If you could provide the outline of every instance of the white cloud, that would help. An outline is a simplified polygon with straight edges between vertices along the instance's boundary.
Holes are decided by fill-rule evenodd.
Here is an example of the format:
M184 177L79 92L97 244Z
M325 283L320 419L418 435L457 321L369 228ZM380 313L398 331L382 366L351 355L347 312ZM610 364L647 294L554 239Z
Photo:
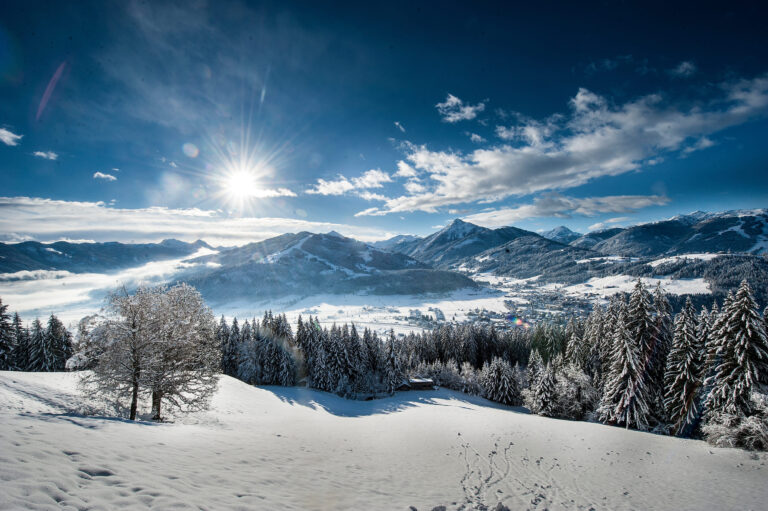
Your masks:
M115 181L118 179L113 175L109 174L100 172L96 172L92 175L94 179L102 179L108 181Z
M621 213L632 212L652 205L664 205L670 201L667 197L657 195L645 196L612 196L577 198L568 197L553 193L535 199L533 203L509 208L503 208L485 211L464 217L466 221L480 225L491 227L505 226L524 219L542 217L570 218L575 215L584 216L591 216L604 213ZM626 217L613 219L617 222L626 220Z
M392 233L370 228L327 222L316 222L298 219L263 217L241 217L231 216L219 210L177 209L158 207L131 209L108 207L104 202L78 202L26 197L0 197L0 240L13 241L34 240L47 242L67 239L80 240L137 242L156 242L170 237L186 241L202 239L214 245L239 245L268 238L289 232L311 231L316 232L327 232L331 230L366 241L371 241L391 237Z
M687 147L682 151L687 154L714 146L716 144L712 140L706 137L702 137L691 145Z
M467 104L457 97L449 93L446 98L445 102L439 103L435 105L442 118L446 122L453 123L464 120L471 120L477 117L477 114L485 110L485 103L481 102L475 105Z
M57 160L58 156L58 154L54 152L50 151L34 151L33 156L45 159L52 160Z
M395 121L394 124L402 133L405 133L406 131L404 127L403 127L399 121Z
M608 228L616 227L615 224L625 222L631 219L628 217L614 217L616 218L611 218L604 221L593 224L588 227L588 231L602 230Z
M363 191L358 194L359 197L367 201L385 201L389 198L381 194L378 194L367 191Z
M687 77L691 76L697 72L697 66L693 62L689 61L683 61L674 68L670 70L670 73L675 76L683 77Z
M613 176L641 169L658 162L671 153L680 154L694 139L705 146L710 136L726 128L747 122L768 113L768 74L752 79L720 84L718 97L707 102L684 107L668 104L659 93L642 97L614 106L604 98L583 88L572 98L570 115L552 116L539 122L524 120L522 125L510 127L507 133L515 141L488 148L481 148L468 153L430 150L426 145L404 144L407 164L421 175L427 190L391 198L381 209L366 210L368 215L415 211L436 212L438 208L476 202L493 202L512 196L522 196L539 192L572 188L605 176Z
M17 146L19 142L24 136L16 134L5 128L0 128L0 141L9 146Z
M337 179L333 181L327 181L321 178L317 180L317 184L312 187L305 192L309 194L328 195L341 195L354 190L362 190L376 188L382 188L384 183L393 182L390 175L378 169L371 169L360 176L355 178L349 179L340 174Z
M478 144L486 142L485 138L475 133L468 133L468 137L469 136L471 141Z
M417 176L418 174L414 168L410 166L407 162L400 160L397 164L398 169L394 176L400 177L404 177L408 178Z

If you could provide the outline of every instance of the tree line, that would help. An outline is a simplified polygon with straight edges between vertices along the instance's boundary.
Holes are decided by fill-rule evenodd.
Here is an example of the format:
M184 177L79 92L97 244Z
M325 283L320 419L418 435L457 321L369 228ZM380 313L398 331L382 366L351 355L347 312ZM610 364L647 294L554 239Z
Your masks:
M8 304L3 304L0 298L0 370L39 371L45 372L56 371L63 371L67 360L73 355L73 341L72 336L61 321L53 314L49 317L45 326L37 317L29 328L24 325L18 313L14 313L12 318L8 311Z
M616 294L606 306L596 304L587 318L571 318L566 324L544 324L501 332L490 326L445 324L433 330L397 338L391 330L384 338L367 328L360 332L354 324L323 327L316 318L298 318L295 334L285 316L266 312L261 320L215 320L197 291L183 284L169 288L141 288L134 293L115 293L109 298L103 315L84 318L79 324L77 351L67 362L68 369L93 369L84 380L84 385L117 399L130 401L130 417L135 418L138 399L151 398L153 418L160 418L161 401L182 410L206 405L220 372L254 385L302 385L362 400L392 393L413 377L431 378L436 384L513 406L526 405L534 414L578 420L593 420L624 427L682 436L704 437L716 444L765 449L768 445L768 408L764 392L768 383L768 346L766 313L761 314L746 280L719 305L696 311L690 301L674 316L667 296L659 286L651 293L639 280L631 294ZM46 330L33 326L30 335L62 339L66 330L53 315ZM1 319L3 339L16 338L16 320Z

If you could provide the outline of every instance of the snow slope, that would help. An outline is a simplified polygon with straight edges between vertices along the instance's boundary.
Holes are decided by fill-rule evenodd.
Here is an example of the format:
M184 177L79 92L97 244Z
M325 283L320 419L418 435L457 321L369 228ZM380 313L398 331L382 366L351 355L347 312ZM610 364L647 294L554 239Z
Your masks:
M443 504L449 509L482 509L501 500L512 509L764 509L767 456L731 449L715 449L700 441L676 439L593 424L543 418L445 390L400 393L391 398L366 402L350 402L329 394L304 389L274 387L254 388L225 376L209 410L168 424L136 423L116 419L80 416L75 373L0 373L0 509L139 509L154 508L324 510L354 509L407 510L410 505L424 511Z

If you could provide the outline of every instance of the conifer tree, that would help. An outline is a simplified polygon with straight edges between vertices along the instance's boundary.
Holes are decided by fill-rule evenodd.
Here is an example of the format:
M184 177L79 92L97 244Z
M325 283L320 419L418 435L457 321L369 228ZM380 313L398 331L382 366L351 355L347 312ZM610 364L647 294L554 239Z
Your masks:
M698 418L700 411L698 399L701 382L702 353L695 312L689 297L683 309L676 317L673 345L668 357L665 379L665 405L668 418L672 426L672 430L675 435L688 435L692 430Z
M604 392L598 412L598 417L601 422L644 430L649 427L650 406L648 398L648 391L645 387L646 380L643 376L643 366L641 346L636 337L630 332L627 307L622 305L619 311L618 321L615 326L611 369L606 379Z
M484 389L486 398L507 405L518 406L522 404L522 397L511 367L507 361L497 357L484 366L481 376L481 383Z
M714 374L709 381L711 388L706 403L708 413L722 413L738 416L749 416L752 412L751 392L759 384L768 382L768 341L763 321L760 316L749 285L744 279L733 299L723 309L722 320L717 322L714 336L718 338L715 356Z
M46 345L50 348L51 356L51 371L61 371L65 369L66 361L73 355L72 340L71 335L60 320L56 316L52 314L49 318L44 334L46 339Z
M527 368L528 378L529 385L533 387L537 384L539 376L542 372L544 367L544 363L539 351L535 349L531 351L529 359Z
M225 375L232 376L237 376L238 362L237 357L241 338L240 329L237 318L234 318L226 341L221 350L222 362L222 371Z
M654 423L665 415L663 404L663 375L664 367L659 365L664 357L662 357L657 323L653 315L654 311L651 305L651 297L639 278L628 302L626 321L627 329L631 341L639 351L638 372L632 377L643 384L635 386L633 400L639 402L634 411L638 413L646 413L646 417L638 417L637 424L643 424L643 428Z
M655 321L656 339L650 354L650 359L651 365L649 373L651 380L649 384L656 388L660 389L660 394L662 399L661 403L656 404L661 405L658 411L660 417L665 414L665 410L663 404L664 380L667 364L667 360L673 341L673 327L672 309L666 294L658 283L654 291L653 302L653 307L655 310Z
M7 310L9 305L3 304L0 298L0 370L9 370L13 369L13 353L15 346L15 340L13 328L10 320L10 316Z
M48 343L48 338L45 334L45 330L37 317L33 322L30 334L29 365L27 371L47 372L53 370L54 362L52 348Z
M556 415L557 409L557 383L554 366L550 362L544 370L537 384L533 389L533 394L531 406L531 411L539 415L552 417Z
M395 334L393 330L390 330L390 334L387 343L386 381L387 391L391 396L402 382L402 373L399 360L397 355Z
M23 326L22 321L18 313L14 313L13 322L14 347L13 356L13 366L16 370L23 371L27 371L30 364L29 358L30 340L30 335L28 330Z

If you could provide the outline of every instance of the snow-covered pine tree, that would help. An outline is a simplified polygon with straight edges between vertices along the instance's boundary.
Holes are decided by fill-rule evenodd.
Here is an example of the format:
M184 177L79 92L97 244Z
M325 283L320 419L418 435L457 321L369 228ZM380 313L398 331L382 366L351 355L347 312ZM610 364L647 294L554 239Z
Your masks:
M222 372L226 375L236 377L238 368L238 352L241 340L240 328L236 317L234 318L231 326L229 329L229 334L226 341L222 347L221 351L222 361Z
M673 326L672 309L666 293L658 282L653 295L653 307L655 311L655 320L656 340L653 346L650 359L651 363L649 374L651 380L648 384L659 390L661 400L657 405L657 414L659 418L666 417L666 409L664 403L665 379L664 381L667 364L667 358L673 342Z
M9 305L3 304L0 298L0 370L10 370L14 368L13 358L13 354L15 346L15 338L12 324L11 323L9 314L7 311Z
M481 376L481 380L485 393L486 398L507 405L518 406L522 404L522 396L511 367L508 362L498 357L496 357L489 363L484 366Z
M391 396L399 386L401 384L403 376L398 355L397 354L395 333L391 329L390 332L387 343L387 350L386 373L385 377L386 383L387 391Z
M48 372L53 370L54 364L54 356L51 347L48 342L48 338L45 334L45 330L38 318L33 321L30 336L29 365L27 370L39 372Z
M13 366L16 370L23 371L27 371L29 366L29 351L30 335L28 330L24 327L21 319L18 313L14 313L13 322L14 347L13 356Z
M49 318L44 334L46 338L46 345L50 347L52 359L52 371L64 371L66 362L73 354L72 341L72 337L63 324L53 313Z
M591 325L589 318L585 327L581 327L575 323L575 319L571 316L566 327L566 337L567 343L565 357L568 362L576 365L584 370L588 365L590 357L590 347L587 343L587 330Z
M246 383L253 384L258 384L260 371L258 347L255 341L251 326L246 319L241 332L241 341L239 345L237 378Z
M645 387L647 381L643 376L643 366L641 346L637 339L630 331L628 318L629 314L625 305L621 303L617 321L613 329L614 334L612 360L611 368L606 378L603 395L598 412L598 417L601 422L644 430L648 429L650 413L649 393Z
M532 392L531 411L539 415L553 417L557 415L557 381L555 371L552 363L548 363Z
M751 392L759 383L768 383L768 338L749 285L744 279L732 301L722 310L723 320L717 322L717 330L713 333L719 339L715 357L716 363L710 383L711 387L706 403L707 413L721 413L743 417L749 416L752 412Z
M683 309L676 317L673 345L668 357L665 378L665 405L668 418L672 426L672 432L679 436L686 436L690 434L700 414L698 398L701 382L702 353L695 311L689 297Z
M295 385L296 379L296 365L294 359L289 350L284 347L279 350L279 365L277 379L277 384L284 386L291 386Z
M544 362L538 350L533 349L530 354L527 367L527 379L531 387L533 387L538 383L538 379L544 368Z
M664 396L663 375L664 367L657 368L662 359L657 325L654 315L654 311L650 299L652 298L639 278L630 297L626 314L627 328L631 340L639 350L638 380L642 380L642 384L635 387L633 400L644 403L634 408L635 412L642 413L647 408L647 416L638 418L637 423L651 425L664 417L663 394Z
M218 326L216 332L216 338L219 348L219 349L223 351L224 347L228 341L230 332L229 331L229 327L226 321L224 316L222 315Z

